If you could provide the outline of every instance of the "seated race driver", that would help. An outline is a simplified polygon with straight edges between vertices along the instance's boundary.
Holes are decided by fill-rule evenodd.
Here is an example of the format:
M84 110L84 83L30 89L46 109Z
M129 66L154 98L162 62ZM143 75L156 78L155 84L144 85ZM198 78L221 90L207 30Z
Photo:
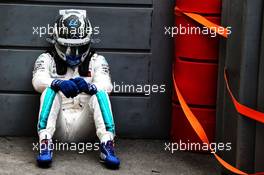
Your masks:
M91 48L91 41L92 27L89 20L87 19L85 10L72 10L60 10L60 16L54 26L54 30L53 39L49 41L54 45L51 50L40 55L37 59L34 66L32 83L35 90L41 93L39 117L37 125L40 145L40 151L37 157L37 162L39 166L49 166L52 161L52 140L54 133L64 140L73 141L85 136L91 128L88 123L93 122L96 129L96 134L100 141L100 159L108 168L119 168L120 162L114 151L114 144L115 128L113 120L112 112L108 94L112 91L112 86L108 64L104 57L94 52Z

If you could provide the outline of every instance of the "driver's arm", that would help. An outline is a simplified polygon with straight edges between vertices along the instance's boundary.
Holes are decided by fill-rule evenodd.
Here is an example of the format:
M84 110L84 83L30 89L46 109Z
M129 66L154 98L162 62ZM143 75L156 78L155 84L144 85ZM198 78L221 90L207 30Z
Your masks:
M47 53L44 53L40 55L35 62L33 73L32 84L35 90L41 93L48 87L49 87L54 79L50 77L50 68L52 60L51 56Z
M109 93L112 91L113 87L111 80L110 73L109 65L108 64L106 60L103 56L99 55L98 55L92 59L93 63L94 73L92 81L93 84L95 84L98 90L103 90Z

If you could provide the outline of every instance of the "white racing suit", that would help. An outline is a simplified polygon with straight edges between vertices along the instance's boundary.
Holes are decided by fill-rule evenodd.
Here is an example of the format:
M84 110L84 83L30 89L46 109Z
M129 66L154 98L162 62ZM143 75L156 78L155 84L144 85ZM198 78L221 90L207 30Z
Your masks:
M68 67L65 75L58 75L56 71L56 64L54 58L48 53L43 53L36 60L34 69L32 83L35 90L41 93L38 127L37 125L40 142L43 139L51 139L55 132L55 135L58 139L66 141L80 141L90 137L96 128L96 133L101 142L105 142L109 140L113 140L115 133L115 131L111 107L108 95L112 90L113 87L111 81L108 64L103 56L96 54L96 53L91 57L89 65L89 76L83 77L86 82L95 84L98 90L97 94L92 96L82 93L81 93L74 98L66 98L59 90L58 94L49 87L54 79L67 80L71 78L80 77L77 66L75 69Z

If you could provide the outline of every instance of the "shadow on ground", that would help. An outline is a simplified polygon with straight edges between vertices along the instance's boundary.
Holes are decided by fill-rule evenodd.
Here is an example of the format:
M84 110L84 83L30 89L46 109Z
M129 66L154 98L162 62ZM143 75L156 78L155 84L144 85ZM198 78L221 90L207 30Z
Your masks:
M32 143L37 141L33 138L2 137L0 140L0 174L3 175L7 174L30 175L86 175L161 175L216 175L220 173L216 162L213 157L205 154L199 154L184 152L176 152L172 155L169 151L164 151L164 141L158 140L124 140L122 139L118 140L116 144L117 152L122 162L119 170L106 170L103 165L99 163L98 151L85 152L83 155L73 151L59 151L54 153L54 161L52 167L48 169L41 169L36 166L35 159L37 152L32 150L33 148Z

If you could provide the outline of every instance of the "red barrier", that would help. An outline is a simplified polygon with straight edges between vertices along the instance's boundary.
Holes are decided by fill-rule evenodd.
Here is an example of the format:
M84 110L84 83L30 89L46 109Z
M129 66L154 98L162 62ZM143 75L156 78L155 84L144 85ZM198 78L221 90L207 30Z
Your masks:
M197 22L186 16L181 15L177 15L175 20L175 24L177 28L174 30L178 30L177 33L178 33L175 38L175 57L183 57L196 60L201 60L212 61L217 62L218 57L219 43L219 37L215 32L211 31L205 27L204 27ZM216 24L220 24L220 17L206 17L206 19ZM207 29L207 34L201 33L202 29L205 33ZM216 37L211 37L214 36Z
M180 143L180 142L185 144L196 143L202 144L203 143L192 128L192 127L187 119L184 114L180 105L173 104L172 117L172 124L173 122L171 133L171 137L173 142ZM198 119L207 134L210 143L214 140L215 128L215 113L216 113L215 109L195 108L191 108L191 109L195 115L199 117ZM202 150L189 150L191 151L195 151L202 152Z
M205 14L220 14L221 12L221 0L176 0L176 2L177 6L185 12L189 12Z
M212 106L216 104L217 76L217 68L218 70L217 64L205 63L201 63L185 61L178 58L176 58L175 63L175 67L173 70L178 83L179 88L186 100L188 104L195 105L210 105ZM173 99L174 101L178 101L177 97L174 96Z

